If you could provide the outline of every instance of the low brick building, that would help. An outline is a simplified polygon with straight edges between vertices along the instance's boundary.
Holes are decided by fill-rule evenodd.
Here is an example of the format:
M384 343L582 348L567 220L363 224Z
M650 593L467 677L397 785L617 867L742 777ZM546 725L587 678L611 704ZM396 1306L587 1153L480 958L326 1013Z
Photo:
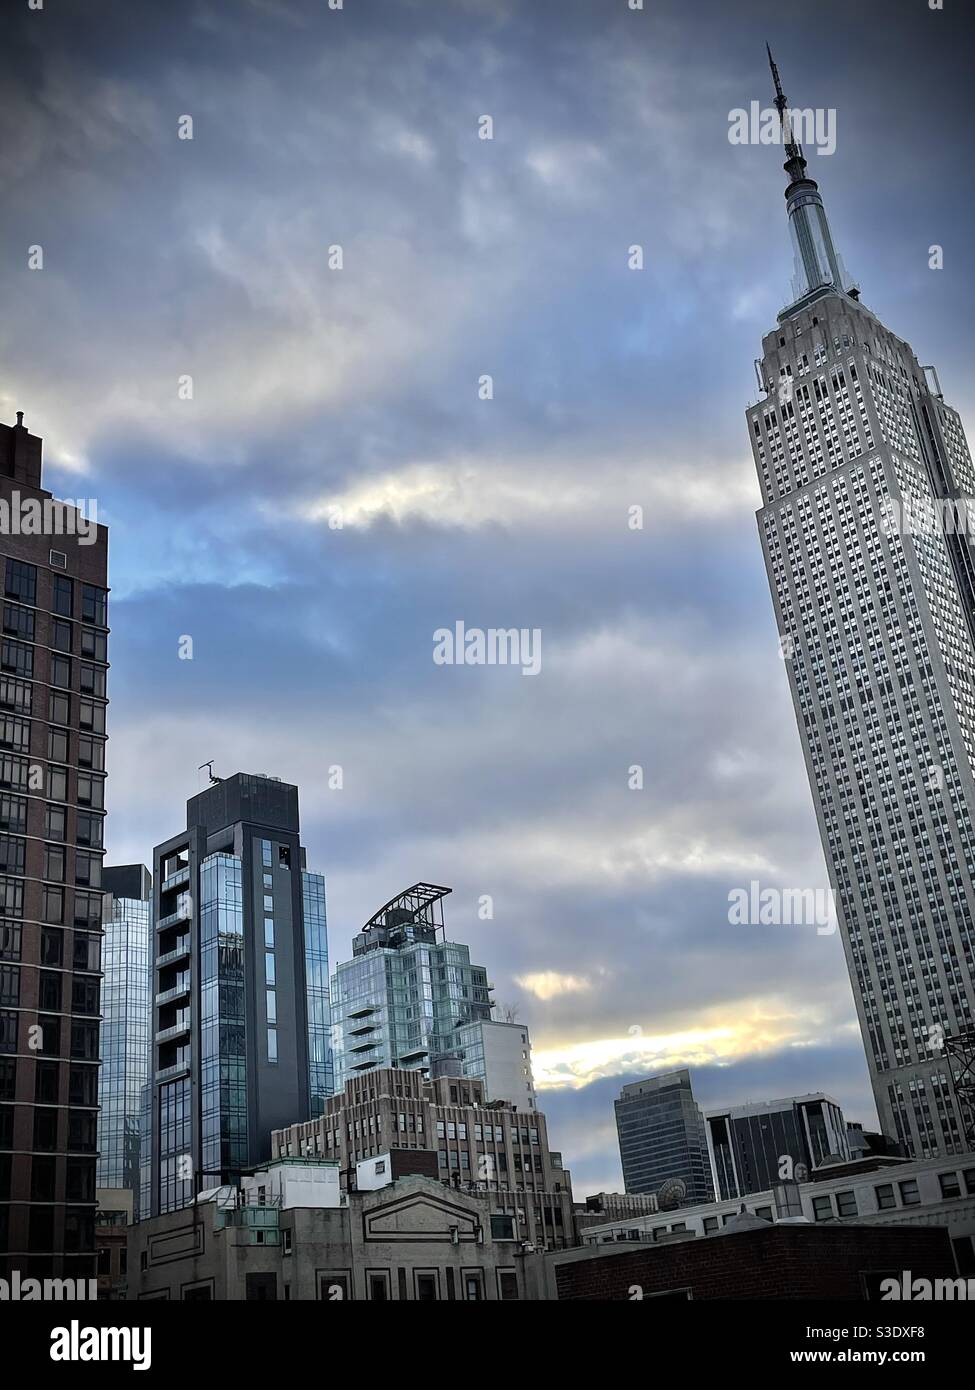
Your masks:
M715 1234L704 1237L678 1233L656 1242L593 1246L549 1254L534 1263L540 1282L530 1296L593 1301L669 1298L701 1300L777 1300L826 1299L852 1301L878 1297L879 1281L907 1270L924 1279L953 1278L957 1273L948 1234L943 1228L895 1227L843 1224L771 1223L747 1213Z

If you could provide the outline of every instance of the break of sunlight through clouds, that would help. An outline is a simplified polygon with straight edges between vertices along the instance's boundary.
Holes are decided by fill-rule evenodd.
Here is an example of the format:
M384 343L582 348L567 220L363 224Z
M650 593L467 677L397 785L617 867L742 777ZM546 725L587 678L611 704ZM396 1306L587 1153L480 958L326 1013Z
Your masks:
M946 13L921 65L911 40L925 7L902 0L822 0L814 15L767 0L701 0L692 26L683 0L656 0L641 13L591 0L369 1L334 12L305 0L171 0L165 5L105 1L7 16L0 119L17 137L2 143L0 417L44 436L46 479L55 492L93 496L112 531L108 862L141 862L181 826L203 762L297 782L309 865L326 872L332 961L379 905L418 879L447 885L446 930L488 968L497 1000L529 1027L552 1134L582 1194L619 1183L611 1099L619 1084L658 1067L690 1063L702 1105L822 1089L840 1097L852 1119L875 1120L840 940L803 927L732 927L728 895L751 881L816 889L828 883L753 518L759 498L744 412L757 390L752 363L789 294L791 263L780 149L728 144L728 111L770 98L764 42L771 30L790 97L838 109L838 149L816 169L844 258L870 306L938 367L947 398L975 417L970 320L956 288L975 279L971 186L962 179L966 54ZM456 623L541 630L541 672L434 665L432 633ZM898 215L879 220L869 159L884 147L883 194ZM931 240L946 244L945 273L926 268ZM27 271L27 247L42 243L44 272ZM940 112L936 142L917 110ZM181 114L193 115L193 140L176 135ZM477 138L481 115L493 116L494 139Z
M645 1036L640 1025L633 1025L625 1037L596 1039L559 1048L533 1050L533 1070L539 1089L561 1086L582 1087L599 1078L642 1073L648 1075L682 1066L712 1066L774 1054L788 1047L815 1046L822 1041L822 1019L809 1011L798 1012L781 1000L739 1001L732 1022L676 1034Z
M755 504L755 484L743 473L729 483L721 477L727 463L671 464L667 473L658 472L645 456L597 469L593 459L588 480L578 464L565 456L508 460L467 458L446 463L416 463L349 486L344 492L301 505L295 514L311 520L364 528L384 519L400 525L412 522L468 528L497 523L512 527L540 525L563 529L590 528L595 518L629 524L629 506L639 497L639 529L652 530L695 520L706 525L744 517Z
M515 983L520 987L540 1000L545 1002L561 994L572 993L588 990L590 985L588 980L554 971L544 971L516 977Z

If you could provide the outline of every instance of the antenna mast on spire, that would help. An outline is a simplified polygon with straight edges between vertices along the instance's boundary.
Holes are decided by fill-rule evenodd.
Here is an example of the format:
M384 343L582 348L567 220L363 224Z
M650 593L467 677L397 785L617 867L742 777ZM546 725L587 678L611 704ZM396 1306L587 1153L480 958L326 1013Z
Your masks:
M776 91L776 99L775 103L776 107L779 110L780 116L786 104L786 99L782 89L778 69L771 52L770 46L767 41L766 46L770 66Z
M775 88L776 95L774 104L779 116L784 136L785 149L789 160L803 159L801 146L792 139L791 120L786 96L783 91L777 66L773 58L769 44L766 43L767 54Z
M856 286L851 286L834 245L817 183L807 173L807 163L800 144L794 139L792 114L783 90L778 69L771 52L770 44L765 43L775 90L775 107L779 116L786 156L784 168L789 180L785 195L796 255L795 302L800 303L813 293L824 293L829 286L842 293L849 293Z

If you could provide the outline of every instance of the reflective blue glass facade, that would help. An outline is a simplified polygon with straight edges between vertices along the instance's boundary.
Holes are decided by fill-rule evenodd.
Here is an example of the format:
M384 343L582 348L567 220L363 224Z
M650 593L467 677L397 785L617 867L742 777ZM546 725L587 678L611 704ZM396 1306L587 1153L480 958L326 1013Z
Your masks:
M326 914L325 880L323 875L306 871L302 875L303 915L305 938L305 963L308 1027L309 1073L311 1113L313 1117L322 1113L325 1099L333 1093L334 1085L331 1033L331 1016Z
M140 1114L142 1089L148 1080L149 1062L150 974L149 965L152 901L106 895L104 919L101 1051L102 1063L99 1079L99 1155L96 1168L96 1181L98 1188L127 1188L138 1194L140 1183Z
M452 1074L462 1074L462 1051L458 1036L458 1025L492 1017L487 970L471 963L469 947L415 932L407 925L393 945L370 944L376 932L363 932L354 940L354 959L338 964L332 983L336 1091L341 1091L349 1078L363 1071L386 1067L417 1068L431 1075L443 1074L454 1064Z
M200 1045L202 1186L219 1185L223 1173L241 1171L248 1164L248 1149L245 1028L245 953L241 863L236 857L220 853L205 860L201 872L200 935Z
M189 1203L194 1195L193 1164L190 1151L191 1137L191 1083L188 1075L165 1083L160 1089L159 1102L159 1212L166 1212L177 1209Z

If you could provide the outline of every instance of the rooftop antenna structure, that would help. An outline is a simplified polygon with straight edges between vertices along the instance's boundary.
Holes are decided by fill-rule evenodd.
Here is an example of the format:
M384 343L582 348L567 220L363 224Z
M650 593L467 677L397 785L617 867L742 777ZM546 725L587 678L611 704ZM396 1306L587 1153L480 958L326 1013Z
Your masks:
M766 43L768 58L776 93L774 104L777 110L785 139L785 149L789 160L802 159L802 153L801 146L792 139L791 118L788 113L788 104L787 99L783 91L777 66L772 56L770 45Z
M213 773L213 764L215 760L212 759L198 766L198 771L205 769L208 771L210 784L213 785L220 783L223 779Z
M802 146L795 138L792 119L796 113L789 107L770 45L765 43L775 91L774 105L779 117L786 158L783 167L788 179L785 196L796 260L795 290L797 303L832 292L851 295L855 299L859 298L859 289L847 274L834 244L818 184L807 172L807 163Z
M943 1043L944 1055L949 1059L952 1084L958 1104L966 1139L970 1147L975 1145L975 1026L970 1026L953 1035L945 1037Z

